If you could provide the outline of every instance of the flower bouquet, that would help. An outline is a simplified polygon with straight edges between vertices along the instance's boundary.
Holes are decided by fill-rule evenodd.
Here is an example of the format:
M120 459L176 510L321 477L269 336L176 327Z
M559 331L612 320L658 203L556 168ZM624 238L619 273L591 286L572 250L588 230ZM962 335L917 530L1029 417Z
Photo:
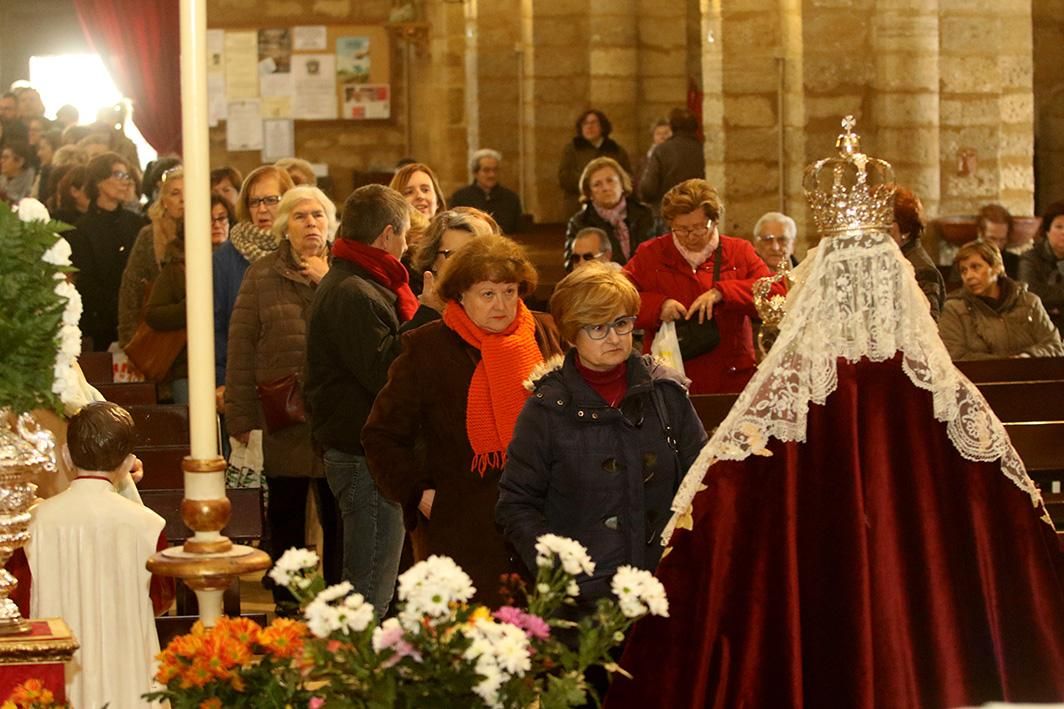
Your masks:
M536 543L538 572L534 587L527 590L524 607L510 605L494 610L468 603L476 591L466 573L448 557L433 556L399 576L397 615L377 625L372 606L346 582L327 588L317 571L318 556L304 549L291 549L280 558L270 574L276 582L289 588L303 605L306 624L289 622L285 656L271 652L258 636L264 659L256 668L248 658L255 650L252 629L236 644L245 648L202 654L198 645L215 632L231 639L233 621L174 640L162 654L158 679L167 689L148 696L152 699L169 699L174 707L210 706L215 698L224 706L282 707L286 706L383 708L400 707L571 707L598 700L584 678L585 669L598 665L611 672L620 671L609 655L636 619L648 614L667 616L668 606L663 587L649 572L621 566L611 582L615 598L604 598L576 613L577 576L594 573L595 564L576 541L546 534ZM192 652L183 649L188 642L196 646Z

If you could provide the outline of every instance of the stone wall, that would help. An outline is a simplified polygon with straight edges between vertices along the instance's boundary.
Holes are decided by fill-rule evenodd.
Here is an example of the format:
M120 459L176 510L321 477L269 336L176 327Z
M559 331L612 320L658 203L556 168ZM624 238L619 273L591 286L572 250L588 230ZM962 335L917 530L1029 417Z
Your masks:
M1051 203L1064 198L1064 73L1061 68L1064 64L1064 0L1034 0L1032 9L1033 21L1033 82L1035 118L1036 174L1036 206L1039 214Z

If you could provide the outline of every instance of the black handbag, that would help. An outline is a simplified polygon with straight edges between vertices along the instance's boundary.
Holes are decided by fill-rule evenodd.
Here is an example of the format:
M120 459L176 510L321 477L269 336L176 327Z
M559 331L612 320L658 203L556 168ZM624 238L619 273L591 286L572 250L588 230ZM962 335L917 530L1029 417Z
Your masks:
M717 324L717 319L714 317L699 324L696 319L687 320L681 319L675 321L675 328L680 350L681 358L686 361L710 352L720 344L720 334ZM720 242L714 253L713 285L717 284L720 276L722 255L722 248Z

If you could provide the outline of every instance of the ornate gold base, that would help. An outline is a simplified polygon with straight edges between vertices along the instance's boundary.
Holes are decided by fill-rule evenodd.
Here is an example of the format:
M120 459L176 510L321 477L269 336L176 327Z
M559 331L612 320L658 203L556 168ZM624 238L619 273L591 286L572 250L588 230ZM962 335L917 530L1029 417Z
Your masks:
M0 665L31 663L67 663L79 647L79 644L64 621L59 618L45 618L30 621L38 626L38 632L30 635L0 637Z
M30 632L31 628L30 624L20 616L16 618L0 618L0 636L9 636L26 634Z

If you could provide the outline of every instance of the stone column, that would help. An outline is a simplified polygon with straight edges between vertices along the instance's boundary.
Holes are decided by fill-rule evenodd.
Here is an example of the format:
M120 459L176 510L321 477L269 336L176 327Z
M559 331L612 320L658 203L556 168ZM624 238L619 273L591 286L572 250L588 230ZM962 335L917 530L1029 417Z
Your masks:
M939 210L940 181L939 120L939 14L937 0L878 0L875 7L873 53L876 71L873 79L872 114L875 130L877 156L892 163L898 183L908 187L921 199L928 215L936 215Z
M973 3L968 0L939 0L940 23L942 214L970 214L986 202L999 202L1017 214L1030 214L1033 207L1033 116L1031 3ZM976 155L976 169L967 175L958 170L959 156L969 151Z
M637 115L636 105L639 92L639 78L637 18L638 0L612 0L608 2L590 2L588 8L589 35L587 40L589 81L588 106L601 110L609 117L613 127L612 138L628 151L632 162L637 162Z
M650 147L651 139L650 128L655 119L666 116L672 108L685 107L689 74L694 73L700 80L702 67L692 67L688 61L688 45L692 40L696 49L701 47L701 17L695 12L693 27L689 18L686 0L639 0L637 7L639 18L637 30L638 43L637 74L638 93L635 103L633 143L624 145L630 152L634 167Z

